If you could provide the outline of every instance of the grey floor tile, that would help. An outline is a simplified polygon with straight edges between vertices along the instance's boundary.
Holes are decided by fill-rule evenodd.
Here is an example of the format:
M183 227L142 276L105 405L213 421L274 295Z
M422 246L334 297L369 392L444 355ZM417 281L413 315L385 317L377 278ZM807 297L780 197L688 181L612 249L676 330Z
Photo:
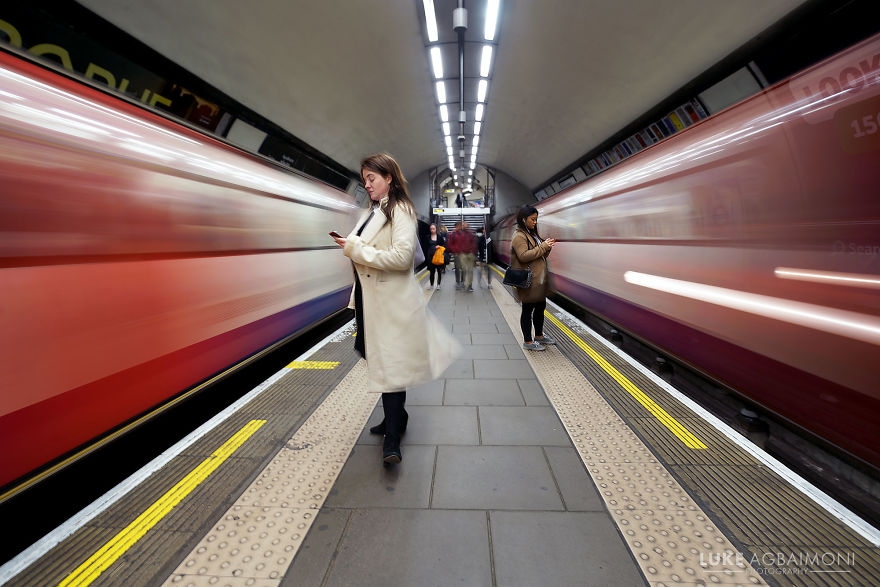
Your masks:
M433 381L423 384L407 390L406 405L442 405L445 383L445 379L438 379ZM381 408L381 400L379 404Z
M525 402L519 387L515 382L508 379L457 380L449 379L446 385L446 393L444 399L444 405L470 405L493 406L524 406Z
M463 348L461 357L471 359L494 359L503 360L509 358L503 346L504 345L468 345Z
M487 333L496 334L499 332L497 326L492 323L476 323L470 322L466 324L453 324L453 333Z
M407 445L404 440L402 444L403 461L399 464L389 467L383 466L381 459L381 445L356 444L325 502L327 508L361 508L368 507L427 508L429 504L429 497L434 464L436 447Z
M568 511L589 511L606 513L606 507L592 479L589 475L582 461L575 448L553 447L544 447L545 451L558 486L562 494L565 506Z
M474 377L473 359L462 358L453 362L442 375L442 379L473 379Z
M479 344L493 344L491 345L499 344L503 345L508 344L515 344L516 340L511 333L507 332L497 333L498 334L486 333L473 333L471 336L472 340L472 344L478 345Z
M526 402L526 405L533 406L544 406L551 405L544 391L536 379L519 378L518 383Z
M476 407L467 406L413 406L406 409L410 415L408 428L403 441L404 447L409 444L442 445L479 445L479 438Z
M529 363L525 359L515 360L511 359L503 360L481 359L474 359L474 377L478 379L513 379L534 376L534 372Z
M329 567L333 561L348 520L351 515L351 511L325 507L321 509L316 518L279 587L298 587L304 585L321 585Z
M378 586L394 586L447 587L451 585L464 585L478 587L489 587L493 585L489 551L488 524L485 514L477 515L472 512L408 510L369 510L354 512L327 579L325 587Z
M442 509L481 509L563 510L563 505L543 452L539 447L461 446L439 446L432 502L432 507Z
M523 407L486 406L479 409L479 415L482 440L484 445L523 445L572 447L572 443L559 418L554 410L549 406Z
M499 324L497 317L490 310L485 312L479 312L471 315L469 318L471 324L482 324L484 323ZM505 332L507 330L506 323L501 322L501 328L504 328Z
M407 403L406 409L409 414L408 426L402 440L404 448L409 444L416 445L437 445L441 444L458 445L479 445L479 432L477 410L475 406L420 406ZM383 409L379 406L372 414L358 439L358 443L377 445L383 442L382 436L369 433L369 428L381 422L383 418Z
M632 560L632 556L620 537L616 528L607 515L595 513L558 512L510 512L492 511L490 516L497 587L529 587L540 585L558 587L611 586L632 587L648 585Z

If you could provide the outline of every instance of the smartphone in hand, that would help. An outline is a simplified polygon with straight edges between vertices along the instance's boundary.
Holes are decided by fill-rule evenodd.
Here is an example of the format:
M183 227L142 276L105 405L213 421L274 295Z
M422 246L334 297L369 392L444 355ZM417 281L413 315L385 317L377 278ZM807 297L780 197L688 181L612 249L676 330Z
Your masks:
M336 238L342 238L342 235L335 231L330 231L329 234L331 237Z

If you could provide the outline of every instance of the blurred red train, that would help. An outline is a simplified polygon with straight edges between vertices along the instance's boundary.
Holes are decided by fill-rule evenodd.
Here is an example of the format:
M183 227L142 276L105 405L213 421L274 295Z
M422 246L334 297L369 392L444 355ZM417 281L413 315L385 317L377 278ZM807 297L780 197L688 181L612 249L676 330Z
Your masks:
M880 136L880 36L875 36L651 147L612 168L538 204L540 233L562 240L549 259L556 291L612 323L646 340L770 410L876 468L880 468ZM496 249L502 261L508 262L513 218L496 226Z
M0 391L0 486L7 485L247 357L314 324L347 306L352 277L350 265L326 235L329 229L352 226L357 209L353 196L300 176L127 102L7 53L0 53Z

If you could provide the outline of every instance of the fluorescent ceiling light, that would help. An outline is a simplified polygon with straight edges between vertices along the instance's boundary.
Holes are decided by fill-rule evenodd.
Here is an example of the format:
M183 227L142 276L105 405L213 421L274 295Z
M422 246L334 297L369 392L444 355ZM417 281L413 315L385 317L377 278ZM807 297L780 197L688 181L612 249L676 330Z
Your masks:
M472 148L472 156L475 158L478 151L478 145L474 144Z
M447 135L444 138L445 144L448 146L446 147L451 147L451 136Z
M448 114L448 110L447 106L444 104L440 106L439 110L440 114L441 122L448 122L449 118Z
M444 82L440 81L436 83L436 90L438 101L441 105L446 102L446 97L445 86Z
M490 41L494 39L496 31L500 0L489 0L487 4L487 10L484 34L485 39ZM426 6L429 0L425 0ZM433 6L432 8L432 15L433 13ZM436 27L436 21L435 23L435 29Z
M492 45L487 45L483 46L480 69L480 75L483 77L488 77L489 75L493 51ZM438 53L439 55L439 48L437 48ZM442 63L441 65L441 73L442 71ZM435 77L442 77L442 75ZM433 54L433 48L432 50L432 56ZM436 72L436 65L435 70Z
M438 31L434 7L433 0L423 0L423 4L425 15L426 25L428 37L430 42L436 42L438 39ZM488 28L488 21L487 26Z
M430 48L430 56L433 67L434 75L435 79L443 79L443 67L440 47L435 47ZM484 50L484 62L485 60L485 48ZM492 48L487 46L490 50ZM491 58L491 51L490 56Z
M447 155L451 157L453 154L453 149L451 145L447 145Z
M475 122L474 127L474 135L479 135L481 130L481 122Z
M482 121L484 112L484 104L480 103L478 103L475 110L475 121Z
M444 122L443 124L442 122L442 127L444 135L448 136L451 134L450 131L450 125L448 122Z
M475 136L473 139L473 144L474 146L478 146L480 137L479 136Z
M485 102L488 88L488 81L484 79L480 79L478 83L477 98L478 102ZM446 100L441 100L444 102ZM445 97L445 91L444 94Z

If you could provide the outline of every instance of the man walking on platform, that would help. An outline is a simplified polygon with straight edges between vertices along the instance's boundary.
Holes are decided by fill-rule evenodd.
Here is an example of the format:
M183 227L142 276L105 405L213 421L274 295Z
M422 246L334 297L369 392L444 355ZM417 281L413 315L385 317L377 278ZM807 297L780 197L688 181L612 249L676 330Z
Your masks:
M454 226L453 230L448 234L446 243L447 251L450 253L454 267L454 271L456 284L456 290L462 289L462 280L461 261L457 249L460 243L462 222L457 222Z
M477 251L477 239L475 235L469 228L467 222L462 222L455 242L456 250L456 267L461 266L462 282L462 288L473 293L473 278L475 258Z

